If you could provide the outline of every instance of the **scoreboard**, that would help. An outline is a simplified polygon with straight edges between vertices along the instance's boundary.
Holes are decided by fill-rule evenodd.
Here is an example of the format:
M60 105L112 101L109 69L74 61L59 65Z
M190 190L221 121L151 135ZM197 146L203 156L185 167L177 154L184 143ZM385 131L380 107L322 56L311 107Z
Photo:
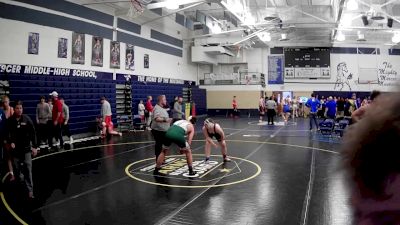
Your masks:
M284 51L285 64L284 77L287 79L320 79L318 78L329 79L330 77L330 48L285 48Z

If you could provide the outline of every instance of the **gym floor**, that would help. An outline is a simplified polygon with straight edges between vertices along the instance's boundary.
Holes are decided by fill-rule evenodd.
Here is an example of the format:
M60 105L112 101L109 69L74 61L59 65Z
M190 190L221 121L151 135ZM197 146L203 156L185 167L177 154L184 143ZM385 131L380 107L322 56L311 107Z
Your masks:
M258 125L258 118L243 118L237 119L215 118L223 127L227 138L228 152L234 161L223 164L219 149L213 148L210 164L204 165L204 139L200 131L202 121L198 122L193 148L195 169L199 171L199 178L188 178L184 176L185 158L172 148L164 169L169 175L162 177L152 176L154 145L150 132L126 133L122 138L116 137L106 141L92 141L74 144L72 149L48 154L35 158L33 165L35 197L34 202L28 202L21 194L19 185L5 182L0 207L0 224L11 224L141 224L309 224L340 225L351 224L351 210L348 203L348 194L340 165L339 142L336 138L327 138L309 130L308 119L293 119L285 127L281 122L274 126Z

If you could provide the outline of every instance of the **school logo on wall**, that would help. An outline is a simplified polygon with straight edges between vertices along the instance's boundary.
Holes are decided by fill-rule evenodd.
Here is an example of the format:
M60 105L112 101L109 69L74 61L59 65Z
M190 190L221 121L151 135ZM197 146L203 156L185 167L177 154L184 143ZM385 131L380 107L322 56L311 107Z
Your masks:
M205 163L203 154L193 154L193 170L197 172L196 177L189 177L189 173L185 155L174 155L167 158L159 171L160 175L152 175L155 168L154 158L149 158L134 162L128 165L125 170L126 174L133 179L144 183L156 185L180 188L194 188L215 187L231 185L247 181L259 175L261 169L258 164L248 160L236 157L229 157L233 160L230 162L223 162L222 157L217 155L212 155L207 163Z
M337 65L337 74L335 83L334 88L334 90L342 91L344 89L352 90L351 83L353 79L353 74L348 70L346 62L342 62Z

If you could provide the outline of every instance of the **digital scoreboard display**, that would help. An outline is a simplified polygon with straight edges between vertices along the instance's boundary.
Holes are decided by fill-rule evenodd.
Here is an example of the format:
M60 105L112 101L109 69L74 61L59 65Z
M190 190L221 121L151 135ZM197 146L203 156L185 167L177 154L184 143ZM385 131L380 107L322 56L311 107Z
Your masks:
M285 78L322 78L330 78L330 48L284 48L285 70L284 74Z

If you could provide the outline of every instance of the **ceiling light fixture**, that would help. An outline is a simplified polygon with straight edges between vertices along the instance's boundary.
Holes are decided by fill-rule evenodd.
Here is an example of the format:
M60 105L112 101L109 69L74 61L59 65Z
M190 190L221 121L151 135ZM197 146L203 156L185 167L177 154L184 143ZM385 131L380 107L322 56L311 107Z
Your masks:
M346 7L348 10L353 11L358 9L358 2L355 0L348 0Z
M176 0L167 0L166 3L166 8L171 10L175 10L179 9L179 5Z
M287 38L287 34L286 33L282 33L281 35L281 39L278 40L281 41L286 41L290 39Z
M345 38L346 40L344 33L343 35L342 31L338 31L336 39L338 41L345 41Z
M221 33L222 32L222 28L218 25L219 24L215 22L215 23L212 24L211 28L210 28L212 33L215 34Z
M341 26L346 27L350 27L352 25L352 21L353 19L351 14L345 14L342 18L340 24Z
M257 34L258 38L262 41L264 42L268 42L272 40L271 39L270 33L266 32L262 32L262 33Z
M400 43L400 33L397 32L396 34L395 32L392 38L392 42L398 44L396 43Z
M365 36L364 34L359 31L358 30L357 38L358 36L357 41L366 41Z

